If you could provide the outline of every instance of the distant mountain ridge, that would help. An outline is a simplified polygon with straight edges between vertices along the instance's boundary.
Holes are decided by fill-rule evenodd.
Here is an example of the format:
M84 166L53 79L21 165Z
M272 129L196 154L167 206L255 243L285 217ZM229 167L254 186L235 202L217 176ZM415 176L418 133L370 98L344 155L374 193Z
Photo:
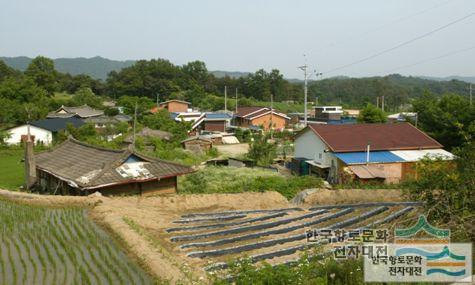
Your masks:
M64 73L69 73L73 75L86 74L96 79L100 79L105 80L111 71L118 71L134 64L137 60L129 60L121 61L108 59L98 56L90 58L79 57L77 58L61 58L53 59L57 70ZM27 67L33 58L23 56L18 57L0 57L6 64L13 68L24 71Z
M94 78L103 80L107 79L107 75L112 71L119 71L134 64L138 60L112 60L98 56L90 58L79 57L75 58L61 58L53 59L57 70L64 73L69 73L73 75L86 74ZM25 56L20 56L18 57L0 57L1 60L11 67L19 70L24 71L32 60L33 59ZM414 78L418 78L435 81L446 81L457 80L471 83L475 83L475 77L469 76L454 76L442 77L420 76L411 76ZM227 71L216 70L209 72L219 78L226 76L233 78L238 78L248 76L251 72ZM337 76L330 79L350 79L350 77L344 76ZM291 82L298 83L303 82L301 79L286 79Z

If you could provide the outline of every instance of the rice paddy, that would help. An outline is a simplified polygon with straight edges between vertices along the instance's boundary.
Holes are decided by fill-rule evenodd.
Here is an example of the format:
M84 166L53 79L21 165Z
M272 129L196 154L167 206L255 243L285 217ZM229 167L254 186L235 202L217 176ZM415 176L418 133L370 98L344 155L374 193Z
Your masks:
M150 277L121 250L117 243L87 217L86 210L77 208L50 208L19 204L0 199L0 284L152 284Z

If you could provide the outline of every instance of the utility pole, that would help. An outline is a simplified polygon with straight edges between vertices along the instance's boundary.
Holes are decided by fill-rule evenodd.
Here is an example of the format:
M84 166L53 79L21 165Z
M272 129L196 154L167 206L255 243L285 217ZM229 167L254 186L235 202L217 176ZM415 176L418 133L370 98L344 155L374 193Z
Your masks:
M303 71L304 71L304 125L306 128L307 124L307 91L308 93L307 84L307 80L308 78L307 73L307 69L308 67L306 63L304 66L300 66L299 68Z
M470 103L470 106L472 106L472 84L470 84L470 95L469 99Z
M385 95L381 96L381 102L382 100L381 104L382 108L381 106L383 113L385 108L384 100L384 96Z
M238 88L236 88L235 91L235 113L239 112L238 111Z
M136 129L137 113L137 101L135 104L134 116L133 131L133 141L132 145L134 151L135 150L136 134Z
M270 125L271 139L273 139L273 95L271 92L270 97L271 95L271 99L270 112L271 110L270 117Z
M376 107L379 108L379 96L377 96L376 101Z
M225 84L224 89L224 108L226 114L227 111L227 87Z

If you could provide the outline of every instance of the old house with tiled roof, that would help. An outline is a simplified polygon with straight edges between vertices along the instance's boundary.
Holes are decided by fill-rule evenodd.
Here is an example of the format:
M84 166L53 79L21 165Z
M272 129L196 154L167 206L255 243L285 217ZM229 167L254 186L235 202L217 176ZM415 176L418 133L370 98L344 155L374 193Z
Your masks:
M177 176L192 172L192 168L175 163L148 157L131 150L112 150L89 145L69 137L64 143L49 151L39 153L35 156L37 184L42 191L53 194L72 195L86 195L98 191L104 195L130 195L135 194L148 195L177 192Z
M370 124L336 125L310 124L295 136L295 157L294 164L300 164L294 168L299 169L301 174L313 173L323 177L334 183L344 182L346 177L352 177L361 181L378 180L388 183L396 183L409 177L415 177L415 163L424 157L437 157L448 160L453 159L453 155L442 149L442 145L409 123L399 123L395 124Z
M84 119L88 118L101 116L104 115L104 111L95 109L87 105L84 105L76 107L68 107L63 105L55 111L51 112L47 115L47 118L59 118L76 117Z
M290 120L290 117L282 113L270 108L264 107L240 107L234 115L234 125L238 127L244 128L259 127L264 130L282 130L286 127Z

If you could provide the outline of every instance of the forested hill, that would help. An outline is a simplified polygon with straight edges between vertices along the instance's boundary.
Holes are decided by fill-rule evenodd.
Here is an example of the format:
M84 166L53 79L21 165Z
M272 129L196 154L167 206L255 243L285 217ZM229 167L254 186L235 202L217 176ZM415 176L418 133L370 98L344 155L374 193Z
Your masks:
M264 102L269 101L272 95L275 102L285 102L292 101L300 103L303 101L303 81L285 79L280 71L275 69L270 71L260 70L251 73L241 72L209 71L204 62L196 61L181 65L176 65L165 59L160 59L133 61L115 61L99 57L92 58L50 59L38 57L31 68L30 73L37 69L48 69L43 71L49 80L43 87L51 94L57 91L64 91L75 94L79 87L89 86L95 94L115 97L126 96L142 96L154 99L159 93L164 101L169 98L178 98L190 101L196 106L206 109L220 109L224 103L223 96L225 86L230 90L239 90L240 99L253 99ZM395 74L381 77L351 78L342 76L309 82L308 101L313 102L318 98L318 104L337 104L353 108L362 108L368 103L376 104L377 97L384 96L386 111L397 111L409 105L412 99L420 97L426 90L437 96L449 93L453 93L468 97L470 87L467 82L458 80L442 81ZM2 58L6 64L23 72L33 61L25 56L14 58ZM219 98L216 104L210 104L212 96ZM5 70L6 74L14 72ZM241 102L246 105L252 102ZM102 81L96 80L101 77Z
M86 58L81 57L77 58L61 58L53 59L56 70L73 75L85 74L91 76L92 78L105 80L109 72L114 71L118 71L126 67L132 66L137 61L131 60L122 61L112 60L97 56L98 57ZM0 60L4 61L8 66L24 72L32 60L32 58L22 56L20 57L0 57Z
M137 61L135 60L128 60L124 61L112 60L98 56L91 58L85 58L81 57L75 58L61 58L53 59L56 70L73 75L85 74L90 76L95 79L106 80L108 74L112 71L119 71L124 68L131 66ZM21 56L19 57L0 57L0 60L4 61L8 66L24 72L32 60L32 58ZM215 76L219 78L227 76L234 78L238 78L248 76L251 72L227 71L209 71Z
M444 81L425 79L419 77L403 76L396 74L381 77L354 78L340 77L332 78L311 82L309 88L310 100L315 100L318 96L318 102L326 104L341 104L354 107L360 107L369 102L376 104L376 98L379 96L385 96L385 101L387 108L396 110L402 105L409 103L411 98L419 98L426 90L436 95L441 95L449 93L453 93L468 97L469 91L469 83L455 79L448 81Z

